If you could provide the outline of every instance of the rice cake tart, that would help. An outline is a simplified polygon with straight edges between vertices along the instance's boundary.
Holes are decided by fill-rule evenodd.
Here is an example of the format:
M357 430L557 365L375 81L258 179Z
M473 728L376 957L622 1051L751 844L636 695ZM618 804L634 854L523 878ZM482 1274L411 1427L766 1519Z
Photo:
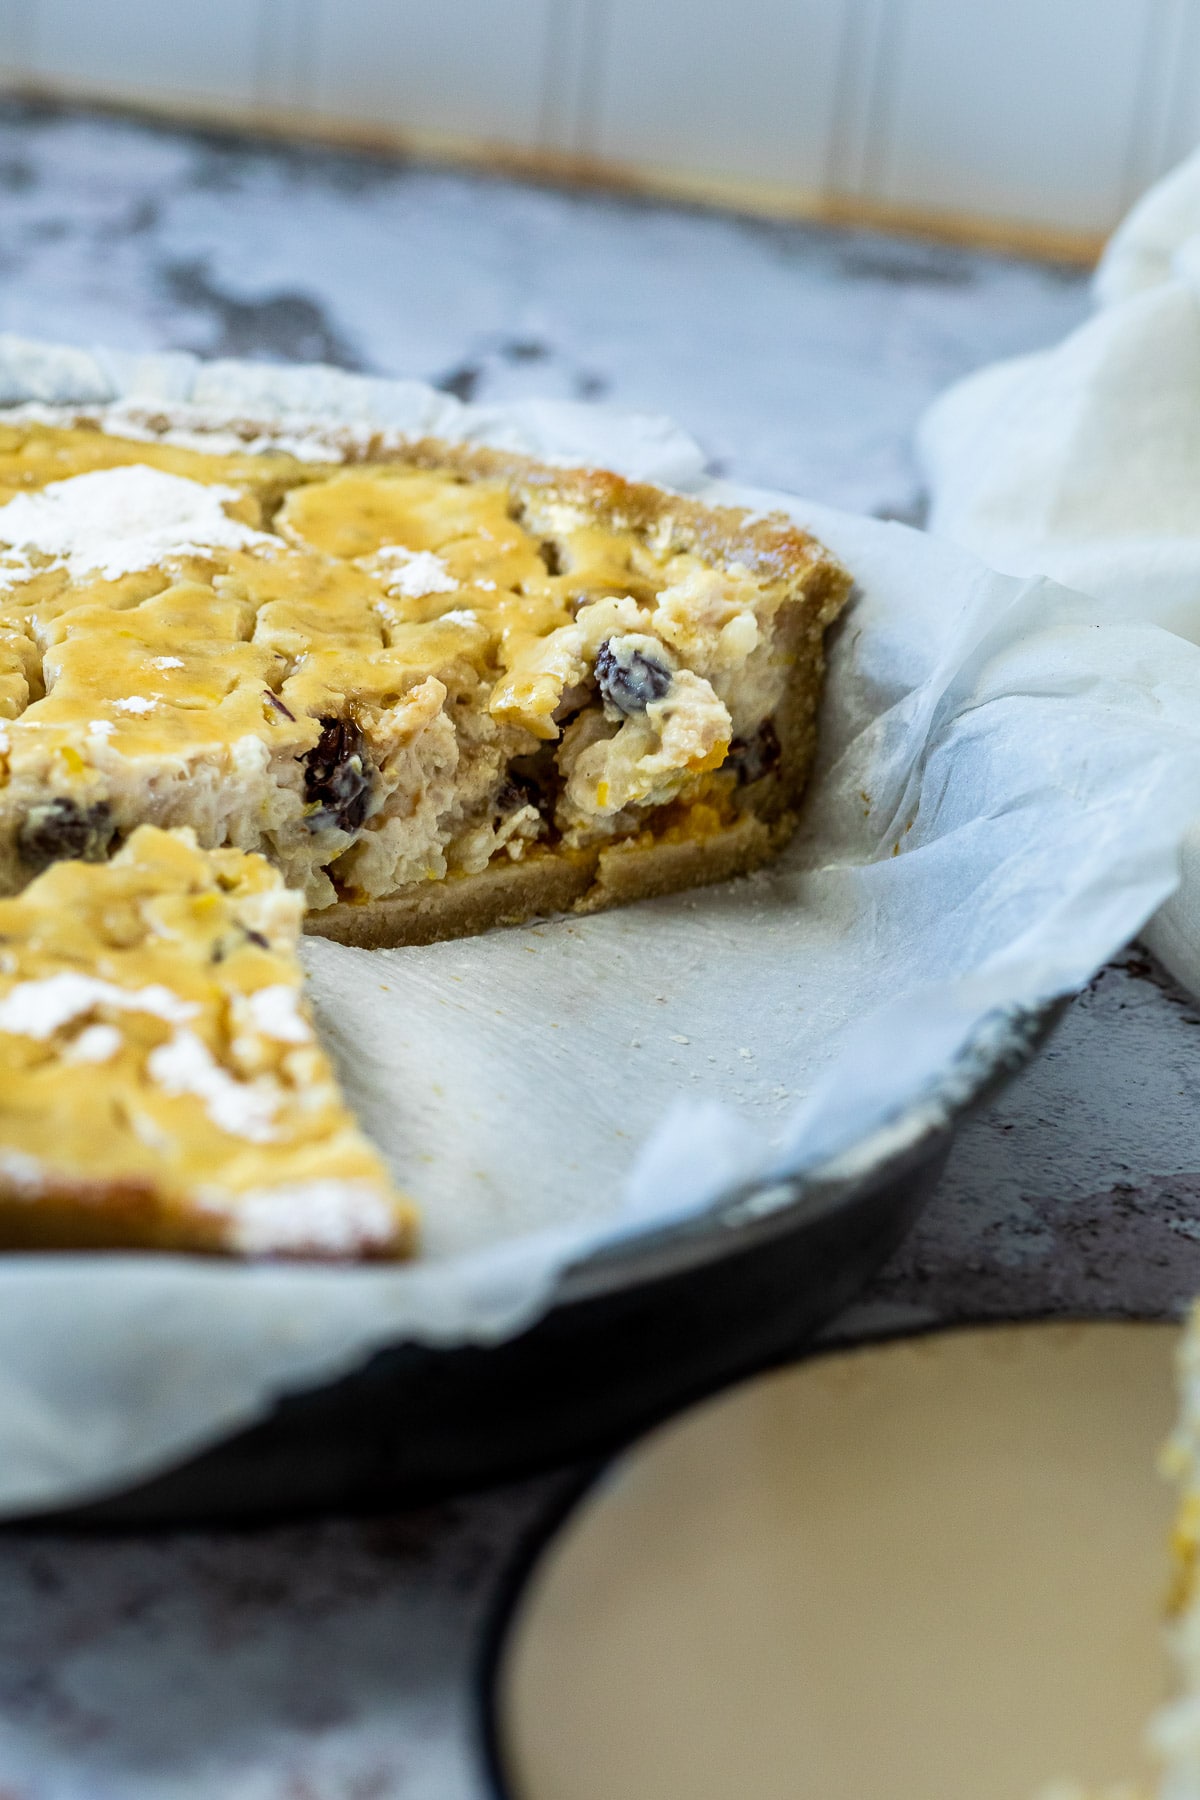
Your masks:
M53 415L27 408L0 420L0 893L14 893L56 858L104 859L140 824L193 828L201 844L262 852L306 898L309 930L365 945L422 942L551 911L585 910L723 878L761 863L787 838L813 758L825 631L846 600L851 579L832 555L786 519L715 508L602 471L563 469L479 446L318 435L280 447L262 422L223 423L220 432L127 408Z
M21 895L0 900L0 1247L126 1247L322 1258L395 1257L414 1248L416 1217L347 1111L302 999L298 946L303 902L264 858L234 849L200 850L192 832L139 827L107 864L62 860L34 879Z

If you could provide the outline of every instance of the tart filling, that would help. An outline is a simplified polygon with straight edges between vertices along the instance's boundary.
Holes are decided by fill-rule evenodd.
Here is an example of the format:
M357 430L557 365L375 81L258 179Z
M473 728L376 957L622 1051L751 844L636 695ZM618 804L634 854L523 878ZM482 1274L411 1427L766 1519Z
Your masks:
M302 998L297 948L303 904L263 858L231 849L201 851L192 832L141 827L105 865L62 860L0 906L0 1239L4 1246L131 1246L327 1258L403 1255L413 1247L415 1217L346 1109Z
M232 451L158 422L99 415L62 422L10 415L0 429L0 889L11 894L56 859L104 860L139 824L192 827L201 844L261 851L306 898L315 928L353 935L344 922L353 908L494 875L528 864L552 880L520 883L519 915L559 893L577 905L705 879L762 858L785 833L812 756L824 630L846 599L850 578L818 544L784 520L753 520L601 473L557 470L498 452L429 443ZM733 832L737 854L662 860L656 877L594 887L606 851L702 843ZM460 904L418 932L409 913L393 908L391 938L470 928L481 921Z

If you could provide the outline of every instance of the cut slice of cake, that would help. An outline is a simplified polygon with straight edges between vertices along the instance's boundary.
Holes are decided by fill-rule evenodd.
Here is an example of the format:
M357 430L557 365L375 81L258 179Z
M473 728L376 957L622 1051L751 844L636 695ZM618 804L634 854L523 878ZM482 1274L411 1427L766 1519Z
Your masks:
M263 858L233 849L199 850L192 832L142 827L103 865L61 860L36 878L21 895L0 900L0 1247L133 1247L320 1258L396 1257L413 1249L415 1216L348 1112L303 1002L297 950L303 903Z
M720 878L763 862L788 835L813 757L825 631L846 600L851 580L834 558L791 522L711 507L607 473L553 468L507 452L439 443L324 439L273 449L261 423L185 432L169 416L100 411L56 419L8 414L0 428L0 892L15 892L56 858L105 859L138 825L191 826L202 844L263 852L307 898L310 929L363 944L418 942L553 910L586 909Z

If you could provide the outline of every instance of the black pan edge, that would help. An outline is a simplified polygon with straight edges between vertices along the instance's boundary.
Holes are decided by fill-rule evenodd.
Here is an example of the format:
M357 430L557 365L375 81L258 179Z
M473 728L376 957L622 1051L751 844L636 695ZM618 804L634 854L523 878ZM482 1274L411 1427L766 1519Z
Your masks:
M434 1349L409 1343L387 1347L335 1383L283 1396L264 1420L137 1487L13 1523L59 1529L139 1530L187 1526L256 1526L307 1515L380 1511L480 1488L606 1454L703 1395L798 1353L849 1302L895 1249L935 1186L958 1123L1026 1062L1053 1027L1061 1006L1003 1019L985 1057L969 1056L939 1084L938 1105L921 1110L921 1128L867 1167L788 1187L786 1201L756 1216L753 1193L736 1193L700 1221L621 1246L563 1289L555 1304L528 1329L499 1344Z

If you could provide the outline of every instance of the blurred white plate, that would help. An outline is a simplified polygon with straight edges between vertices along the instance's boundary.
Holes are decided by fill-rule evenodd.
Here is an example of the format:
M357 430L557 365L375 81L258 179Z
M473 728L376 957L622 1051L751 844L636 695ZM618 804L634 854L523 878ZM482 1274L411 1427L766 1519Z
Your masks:
M1156 1323L1051 1323L949 1332L815 1359L746 1385L656 1433L617 1463L544 1553L516 1607L496 1683L498 1753L515 1800L1025 1800L1057 1776L1103 1783L1145 1772L1141 1733L1165 1691L1160 1630L1172 1499L1154 1464L1172 1419L1174 1328Z

